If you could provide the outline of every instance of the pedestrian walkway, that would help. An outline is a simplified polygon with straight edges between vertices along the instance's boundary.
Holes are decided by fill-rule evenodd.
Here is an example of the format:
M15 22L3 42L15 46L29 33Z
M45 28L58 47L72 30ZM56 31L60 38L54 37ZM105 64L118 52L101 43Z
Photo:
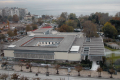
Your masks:
M14 73L16 73L20 75L20 77L24 76L29 78L29 80L33 80L33 78L40 78L40 80L100 80L100 78L91 78L77 77L79 76L74 77L66 75L67 76L55 75L51 75L47 76L44 74L38 74L38 76L35 75L35 73L31 73L21 72L12 71L0 70L0 73L4 73L9 74L9 78L10 78L10 75ZM104 79L106 78L102 79L103 80L114 80L112 79ZM113 79L116 80L120 80L118 79ZM10 80L10 79L6 79L9 80Z
M88 70L82 70L80 73L82 78L83 77L88 77L88 75L92 75L90 76L96 78L98 77L98 71L97 73L94 69L94 71ZM32 74L36 75L34 74L37 73L39 70L40 74L45 74L46 72L46 68L42 67L37 68L39 67L32 67ZM59 75L62 76L68 76L68 70L66 69L61 69L60 67L59 71ZM102 71L101 74L102 78L110 78L110 74L108 72L104 71ZM71 69L71 70L70 74L69 72L70 76L78 77L78 73L75 69ZM57 72L55 68L48 68L49 74L52 75L56 75L56 71ZM15 66L12 68L14 68L14 72L21 72L20 69L21 71L21 67L17 65L13 65ZM29 72L30 70L31 69L26 69L26 66L24 66L22 67L23 71L23 72L28 73L31 73ZM116 79L120 79L120 74L118 71L117 75L114 75L113 73L113 78ZM2 69L1 66L0 69Z

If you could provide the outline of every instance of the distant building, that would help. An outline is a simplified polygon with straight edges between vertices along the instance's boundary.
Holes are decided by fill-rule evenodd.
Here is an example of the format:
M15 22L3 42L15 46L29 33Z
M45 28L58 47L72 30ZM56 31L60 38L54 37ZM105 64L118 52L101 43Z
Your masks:
M12 16L16 14L18 16L23 18L28 14L28 10L25 8L15 8L17 7L10 8L6 7L4 8L3 8L1 12L2 12L2 16Z

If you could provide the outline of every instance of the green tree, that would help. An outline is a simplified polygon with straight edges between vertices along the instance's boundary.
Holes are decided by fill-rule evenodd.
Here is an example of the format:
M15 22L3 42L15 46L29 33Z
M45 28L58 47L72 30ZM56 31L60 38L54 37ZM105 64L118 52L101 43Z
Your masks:
M75 20L76 18L76 14L72 13L70 13L68 17L70 18L68 19Z
M97 29L95 24L90 21L85 21L83 24L83 31L86 35L86 37L98 37L97 33Z
M102 29L104 33L104 34L106 37L115 38L116 34L117 36L117 32L116 28L110 23L108 22L107 21Z
M17 34L17 29L15 27L14 32L15 37Z
M13 20L14 22L18 22L19 21L19 17L15 14L14 16L13 14Z
M66 25L71 26L74 28L78 27L77 26L77 22L73 20L68 20L64 23L66 23Z
M31 31L33 29L29 26L31 25L27 25L26 27L26 31Z
M64 23L65 25L65 23L67 19L67 12L62 12L60 16L57 20L58 27L61 27Z
M63 24L58 30L61 32L73 32L74 31L73 27L69 26L65 24Z

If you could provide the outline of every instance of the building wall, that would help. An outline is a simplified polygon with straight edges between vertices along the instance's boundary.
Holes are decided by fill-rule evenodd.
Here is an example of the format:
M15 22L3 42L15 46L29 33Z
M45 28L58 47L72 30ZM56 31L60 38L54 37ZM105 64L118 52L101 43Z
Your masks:
M81 59L81 54L79 53L69 53L68 60L73 61L80 61Z
M54 60L63 60L76 61L80 61L81 60L81 56L80 53L73 53L61 52L55 52L54 58L56 59Z
M4 56L7 57L14 57L14 51L12 50L4 50Z

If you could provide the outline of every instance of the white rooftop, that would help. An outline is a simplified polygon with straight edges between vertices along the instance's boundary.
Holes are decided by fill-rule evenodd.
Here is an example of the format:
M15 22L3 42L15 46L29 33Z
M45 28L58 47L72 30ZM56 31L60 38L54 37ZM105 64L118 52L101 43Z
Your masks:
M80 46L72 46L70 51L79 51Z

